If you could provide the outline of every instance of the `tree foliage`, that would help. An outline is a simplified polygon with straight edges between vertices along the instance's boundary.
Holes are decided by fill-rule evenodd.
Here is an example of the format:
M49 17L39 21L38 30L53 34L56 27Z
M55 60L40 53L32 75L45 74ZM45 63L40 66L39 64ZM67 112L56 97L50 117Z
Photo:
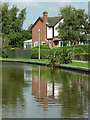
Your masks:
M88 25L87 18L88 20L88 15L83 12L86 12L82 9L77 9L70 6L66 6L65 8L61 8L59 14L61 17L62 15L63 22L61 22L57 28L57 29L59 33L59 39L60 37L63 41L65 46L69 41L70 41L70 42L75 44L76 42L83 41L83 42L87 40L87 33Z
M9 45L12 47L23 47L23 41L28 40L26 39L31 39L31 35L27 30L23 30L23 24L26 17L26 8L25 8L20 11L17 7L18 6L12 6L11 10L10 8L9 10L9 5L7 3L3 3L5 4L2 4L2 24L1 22L2 26L2 33L3 39L6 38L7 38L8 41L9 39Z
M28 27L27 31L29 31L32 35L32 28L33 24L32 24Z

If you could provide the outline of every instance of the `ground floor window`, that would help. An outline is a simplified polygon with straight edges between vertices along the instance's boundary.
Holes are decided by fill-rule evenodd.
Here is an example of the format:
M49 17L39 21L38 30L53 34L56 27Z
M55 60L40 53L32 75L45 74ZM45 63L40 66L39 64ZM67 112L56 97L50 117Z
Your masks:
M58 47L59 47L63 46L63 41L58 41Z
M32 48L32 43L24 43L24 47L25 49L28 48Z
M46 44L43 40L42 43L42 44Z
M34 42L34 47L38 46L38 42Z
M26 48L32 48L32 44L28 44L27 43Z

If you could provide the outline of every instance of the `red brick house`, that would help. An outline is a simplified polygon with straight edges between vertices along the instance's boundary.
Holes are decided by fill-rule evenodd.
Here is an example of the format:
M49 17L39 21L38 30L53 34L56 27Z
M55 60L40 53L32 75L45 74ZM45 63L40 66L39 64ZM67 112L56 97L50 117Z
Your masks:
M62 17L58 16L54 17L48 17L48 12L44 11L43 13L43 17L39 17L36 21L32 27L32 47L34 47L38 45L39 38L39 34L38 30L40 29L40 44L49 44L50 49L51 48L54 47L58 47L63 46L63 41L58 38L58 33L56 29L56 28L59 24L60 22L64 22L63 21ZM81 42L76 43L79 44L89 44L87 43L89 40L85 43ZM67 44L70 45L70 42Z
M56 27L58 26L59 22L63 22L63 20L60 16L54 17L48 17L48 14L45 10L43 13L43 17L39 17L36 21L32 27L32 47L37 46L38 45L39 35L38 29L40 29L40 44L49 44L50 49L52 47L57 47L62 46L62 41L57 38L58 34L57 30L56 32Z

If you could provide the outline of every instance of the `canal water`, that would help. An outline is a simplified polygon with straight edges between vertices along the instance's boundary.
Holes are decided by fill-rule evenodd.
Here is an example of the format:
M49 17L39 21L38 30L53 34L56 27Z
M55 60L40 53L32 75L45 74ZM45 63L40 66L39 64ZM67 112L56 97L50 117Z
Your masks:
M11 63L3 62L2 65L2 112L3 118L87 118L88 116L88 75L84 73L66 70L58 68L54 69L47 67L40 66L27 64L17 63Z

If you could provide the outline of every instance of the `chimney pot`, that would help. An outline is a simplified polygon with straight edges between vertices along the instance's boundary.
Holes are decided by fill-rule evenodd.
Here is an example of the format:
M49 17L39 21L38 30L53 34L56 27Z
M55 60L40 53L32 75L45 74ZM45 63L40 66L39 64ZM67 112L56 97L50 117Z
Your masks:
M43 13L43 20L46 24L48 21L48 12L46 12L46 9Z

